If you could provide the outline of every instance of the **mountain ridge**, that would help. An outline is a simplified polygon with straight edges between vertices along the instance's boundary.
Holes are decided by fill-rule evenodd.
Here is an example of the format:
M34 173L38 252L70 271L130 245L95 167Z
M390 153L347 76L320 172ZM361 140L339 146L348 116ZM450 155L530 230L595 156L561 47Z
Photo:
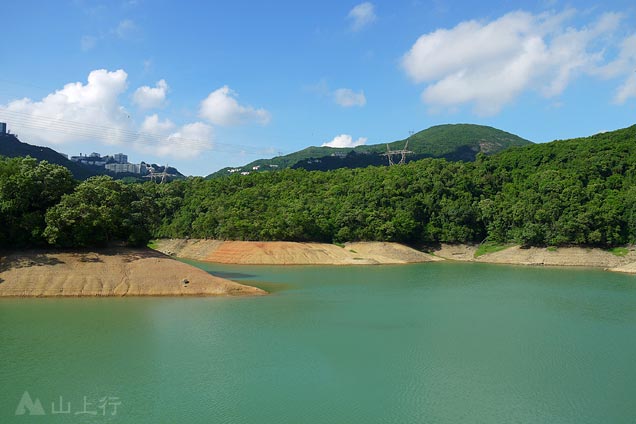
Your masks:
M289 154L267 159L259 159L242 166L224 168L206 177L211 178L246 172L263 172L286 168L301 168L309 170L328 170L342 168L355 168L388 165L388 160L383 154L389 150L401 150L406 148L413 153L406 156L406 162L430 157L435 158L443 158L454 161L474 161L478 153L490 155L512 147L528 145L533 143L516 135L493 127L473 124L443 124L430 127L414 134L405 139L384 143L353 147L337 148L325 146L311 146Z

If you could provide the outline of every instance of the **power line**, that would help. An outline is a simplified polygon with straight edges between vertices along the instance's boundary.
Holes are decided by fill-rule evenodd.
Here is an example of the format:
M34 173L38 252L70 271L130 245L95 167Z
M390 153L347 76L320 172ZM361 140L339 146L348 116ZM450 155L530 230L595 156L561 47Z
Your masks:
M172 136L168 137L158 134L104 125L87 123L42 115L33 115L29 113L0 109L0 118L6 121L13 121L13 125L30 129L45 131L85 138L93 138L115 144L126 142L152 146L167 140L185 148L198 148L209 147L213 150L231 153L242 152L254 154L271 154L273 149L265 149L248 145L223 143L214 141Z

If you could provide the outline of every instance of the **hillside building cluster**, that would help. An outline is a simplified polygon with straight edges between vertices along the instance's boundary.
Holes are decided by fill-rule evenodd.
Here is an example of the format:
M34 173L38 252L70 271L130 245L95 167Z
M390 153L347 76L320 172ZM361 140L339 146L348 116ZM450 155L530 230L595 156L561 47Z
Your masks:
M128 156L122 153L118 153L113 155L107 155L103 156L99 153L94 152L88 155L87 155L71 156L70 160L81 164L102 167L114 173L120 173L143 174L147 173L146 163L134 164L128 162Z

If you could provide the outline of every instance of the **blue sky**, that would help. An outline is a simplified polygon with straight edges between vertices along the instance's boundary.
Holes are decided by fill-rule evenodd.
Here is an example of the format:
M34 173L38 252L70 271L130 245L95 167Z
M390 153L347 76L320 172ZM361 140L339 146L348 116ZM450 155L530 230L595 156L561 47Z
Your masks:
M220 168L327 143L336 146L379 143L405 138L411 130L418 131L437 124L464 122L490 125L538 142L588 135L633 125L636 120L636 6L630 1L429 1L355 1L187 2L139 0L107 1L80 0L52 2L28 0L3 4L3 36L0 40L0 116L24 142L48 146L68 154L125 152L134 163L142 160L169 164L190 175L205 175Z

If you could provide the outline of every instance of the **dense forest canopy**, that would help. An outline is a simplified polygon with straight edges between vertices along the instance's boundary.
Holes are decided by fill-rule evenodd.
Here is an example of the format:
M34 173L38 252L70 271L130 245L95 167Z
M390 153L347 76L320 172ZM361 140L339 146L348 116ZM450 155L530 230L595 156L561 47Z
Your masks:
M117 241L138 245L146 243L150 238L181 237L247 240L278 240L335 242L361 240L393 241L416 245L437 243L513 242L527 246L564 245L613 246L636 242L636 125L628 128L584 138L511 148L492 156L480 154L475 162L450 162L443 159L424 159L400 166L345 169L324 172L293 169L216 179L192 178L165 184L145 183L126 184L103 176L77 183L66 168L27 158L0 159L0 245L8 247L52 244L65 247L96 245Z

